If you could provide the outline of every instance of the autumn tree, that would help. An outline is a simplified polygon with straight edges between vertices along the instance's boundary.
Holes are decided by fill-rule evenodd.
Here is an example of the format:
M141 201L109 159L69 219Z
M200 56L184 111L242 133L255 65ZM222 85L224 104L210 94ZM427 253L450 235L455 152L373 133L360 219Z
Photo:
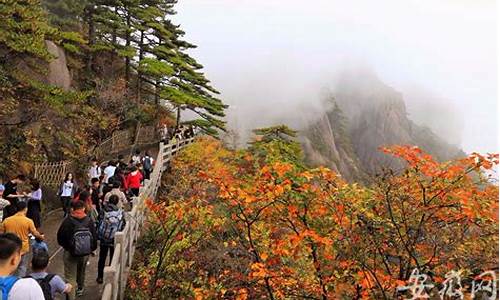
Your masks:
M398 299L398 288L405 285L415 269L430 276L436 287L428 293L437 295L445 275L450 270L460 270L471 280L463 282L464 293L470 293L470 284L473 277L497 264L498 220L496 215L498 187L489 183L483 172L498 164L498 155L481 156L477 154L451 162L439 163L417 148L406 146L386 147L387 154L401 158L407 166L402 170L388 170L368 187L348 183L328 168L307 169L300 161L294 162L287 151L281 151L284 143L294 142L289 135L283 136L284 128L257 131L264 137L247 150L229 151L216 140L205 138L185 149L173 162L171 175L166 177L158 202L148 204L152 212L150 237L146 241L147 247L131 278L131 284L135 289L132 294L155 298L163 294L177 297L251 299ZM142 293L144 285L149 287L147 294Z
M498 164L498 155L481 156L475 152L466 158L450 162L440 163L416 147L404 146L397 146L383 149L387 153L402 159L408 167L397 173L389 169L378 178L373 190L374 194L366 205L369 209L360 214L355 234L368 237L353 250L364 249L355 256L363 276L362 286L365 291L369 291L373 297L388 299L393 298L396 284L400 285L408 279L415 268L421 272L429 274L436 283L442 282L446 273L452 270L461 270L463 275L472 278L484 271L493 268L498 262L498 215L498 187L490 183L484 172Z

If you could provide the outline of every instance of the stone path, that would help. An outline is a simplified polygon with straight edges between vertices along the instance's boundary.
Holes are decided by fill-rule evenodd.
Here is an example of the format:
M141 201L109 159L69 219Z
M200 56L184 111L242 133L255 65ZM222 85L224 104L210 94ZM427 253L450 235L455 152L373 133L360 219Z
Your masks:
M45 238L49 248L50 262L48 272L57 274L64 277L63 251L57 242L57 231L63 219L63 213L62 209L56 209L47 216L42 223L41 231L45 234ZM96 256L90 256L86 271L84 294L82 297L76 298L80 300L97 300L101 298L102 290L105 286L96 283L97 273L97 266L99 247L95 252ZM158 147L149 148L149 153L156 158L158 153ZM62 296L56 299L66 299ZM107 262L109 264L109 257Z
M57 231L63 219L63 213L61 209L54 211L46 218L42 224L41 230L45 235L46 241L49 247L50 261L48 272L57 274L61 276L64 276L63 255L63 251L57 242ZM84 295L77 299L88 300L95 300L100 299L102 285L97 284L95 280L97 276L97 269L98 249L94 257L90 256L86 271L85 286ZM57 299L65 299L64 297L60 297Z

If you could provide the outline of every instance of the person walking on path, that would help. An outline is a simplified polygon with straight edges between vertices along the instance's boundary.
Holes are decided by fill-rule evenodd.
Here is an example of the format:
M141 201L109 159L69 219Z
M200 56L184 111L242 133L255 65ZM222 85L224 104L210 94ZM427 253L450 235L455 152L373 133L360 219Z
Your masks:
M124 159L124 155L121 154L119 155L118 156L116 167L119 169L123 169L122 170L126 168L127 166L127 164Z
M17 276L24 277L28 268L29 258L30 245L29 238L29 234L31 234L40 240L44 240L44 235L38 232L32 220L26 217L27 209L27 204L23 201L19 201L17 204L17 208L18 212L14 215L5 219L2 223L1 227L1 231L7 233L12 233L18 236L22 241L21 256L21 260L17 269L16 274Z
M3 194L5 189L5 186L1 184L0 185L0 220L3 220L3 214L4 208L11 204L10 203L8 200L7 200L3 198Z
M103 276L104 268L106 264L106 260L109 252L110 264L112 260L114 252L114 240L116 232L123 230L125 223L123 210L117 207L119 201L118 196L112 195L109 200L103 207L99 218L98 227L98 238L100 242L99 258L98 263L98 273L96 283L103 284Z
M58 195L60 198L64 213L64 218L68 215L70 207L71 201L74 197L77 189L77 186L75 181L71 172L70 172L66 174L66 175L58 190Z
M126 184L131 193L136 197L140 196L139 195L139 192L143 178L142 174L138 170L135 166L131 168L131 172L127 175L126 182L128 184Z
M101 207L101 202L102 194L100 186L101 185L99 179L97 178L93 178L91 181L91 195L92 205L93 205L99 214Z
M91 161L91 165L88 171L88 175L89 181L90 182L93 180L91 179L97 178L97 179L101 176L102 172L102 171L98 163L97 159L93 158Z
M109 178L108 182L111 183L116 182L114 181L119 181L121 187L123 191L127 190L127 186L126 177L122 169L117 167L114 174L111 178Z
M34 224L37 229L41 227L41 209L42 191L39 182L36 180L31 180L31 192L28 196L28 205L27 217L33 220Z
M63 258L64 268L64 275L71 285L77 288L76 291L68 294L68 298L71 300L78 296L83 296L85 279L85 274L88 257L97 247L97 236L94 223L85 213L85 204L81 201L72 202L72 208L69 216L65 218L57 232L57 239L58 243L64 250Z
M39 284L43 291L45 300L56 299L56 294L69 294L72 289L72 285L65 282L59 275L55 274L51 274L47 273L47 269L49 262L49 256L47 252L43 251L33 255L31 263L33 272L28 277L35 279Z
M161 140L162 140L164 144L168 144L169 138L169 129L167 125L165 124L163 124L159 131L161 136Z
M140 154L140 150L136 150L134 155L133 156L132 155L131 162L133 165L137 165L137 164L141 163L142 159L142 158Z
M2 291L2 300L39 300L44 299L44 294L39 284L33 278L21 278L11 275L18 267L18 265L21 259L21 251L23 243L19 237L11 233L6 233L4 234L0 234L0 291Z
M154 160L153 159L149 154L150 153L146 152L142 162L143 164L144 175L144 179L150 179L150 175L153 169Z
M73 202L80 201L84 203L85 207L85 211L88 216L95 222L96 222L98 217L97 210L94 208L93 203L91 197L91 188L89 187L84 189L79 193L79 194L77 198L73 200Z
M110 161L108 165L104 170L104 183L108 183L110 178L113 177L116 169L116 164L118 164L114 161Z
M119 201L118 204L117 204L120 209L123 209L123 205L127 203L128 203L126 196L121 189L120 190L121 185L119 181L115 181L114 183L113 181L113 186L112 190L105 195L103 203L107 203L112 195L114 195L118 196Z
M24 175L20 174L5 184L5 189L3 195L4 198L9 201L10 204L4 208L3 215L4 219L13 215L16 213L16 205L20 198L26 195L18 193L17 189L18 185L23 183L26 181L26 177Z

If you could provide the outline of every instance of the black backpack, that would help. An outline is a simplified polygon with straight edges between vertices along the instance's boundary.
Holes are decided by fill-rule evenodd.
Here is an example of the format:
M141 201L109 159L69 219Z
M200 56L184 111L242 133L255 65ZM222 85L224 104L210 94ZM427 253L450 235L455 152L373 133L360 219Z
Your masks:
M40 278L36 279L30 276L26 276L25 278L32 278L36 280L40 286L43 292L44 298L46 300L53 300L52 293L52 289L50 283L50 281L57 275L53 274L47 274L44 278Z
M145 156L147 157L144 157L143 166L144 170L151 170L152 168L152 162L150 157L149 156Z
M93 237L91 232L89 228L90 218L86 217L82 223L78 221L71 216L70 219L74 226L73 234L71 240L71 255L79 257L90 255L92 251L92 247Z

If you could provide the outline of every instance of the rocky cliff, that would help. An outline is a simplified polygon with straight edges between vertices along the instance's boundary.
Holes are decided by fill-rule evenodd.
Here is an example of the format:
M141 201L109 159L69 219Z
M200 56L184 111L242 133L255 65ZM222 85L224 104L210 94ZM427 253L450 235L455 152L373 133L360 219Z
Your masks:
M48 63L48 72L46 81L50 84L60 87L66 91L70 89L71 83L71 78L69 70L67 65L66 56L63 48L57 45L51 41L45 41L47 48L49 52L54 58Z
M400 144L417 145L440 160L447 160L464 154L459 148L447 143L426 127L417 125L409 118L404 100L401 93L381 82L373 73L345 74L338 83L333 93L326 102L326 112L302 131L301 138L307 162L313 165L325 165L337 171L348 180L365 181L366 175L372 175L377 173L384 167L396 168L400 167L399 163L379 150L381 146Z

